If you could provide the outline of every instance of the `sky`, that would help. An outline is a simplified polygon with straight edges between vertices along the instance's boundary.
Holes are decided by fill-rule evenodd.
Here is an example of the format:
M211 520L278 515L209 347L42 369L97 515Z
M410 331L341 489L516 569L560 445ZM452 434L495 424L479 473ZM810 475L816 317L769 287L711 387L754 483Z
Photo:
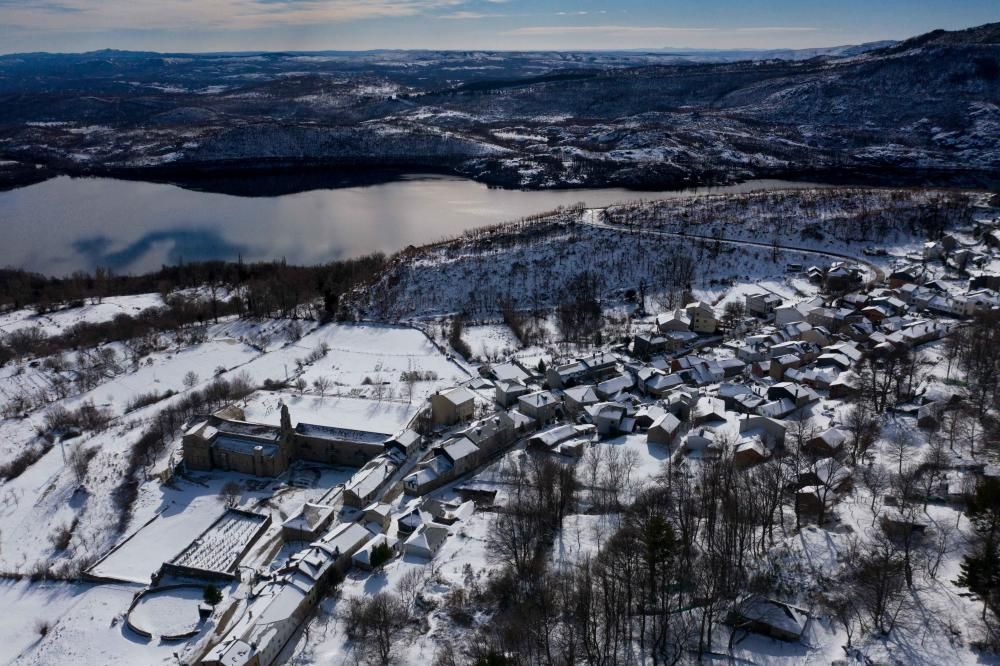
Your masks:
M554 50L685 48L809 48L905 38L937 28L956 29L1000 20L1000 0L597 0L562 1L558 0L0 0L0 53L37 51L74 52L108 48L184 52L267 50L355 50L387 48Z

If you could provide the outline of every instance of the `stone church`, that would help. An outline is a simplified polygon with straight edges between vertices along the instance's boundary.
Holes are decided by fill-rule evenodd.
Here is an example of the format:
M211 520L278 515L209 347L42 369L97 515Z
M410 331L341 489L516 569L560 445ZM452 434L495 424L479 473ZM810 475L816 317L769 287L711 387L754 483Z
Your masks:
M384 451L384 443L391 438L391 434L300 423L293 427L287 405L281 404L280 426L245 421L244 411L232 406L197 421L185 431L182 442L184 463L191 470L223 469L263 477L275 477L287 470L291 462L298 459L340 466L359 467Z

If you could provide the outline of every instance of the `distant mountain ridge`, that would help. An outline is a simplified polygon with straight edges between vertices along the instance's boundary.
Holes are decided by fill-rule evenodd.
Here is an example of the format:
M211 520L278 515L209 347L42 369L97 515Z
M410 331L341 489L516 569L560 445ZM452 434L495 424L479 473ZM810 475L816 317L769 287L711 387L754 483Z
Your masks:
M700 56L710 59L783 59L798 60L821 56L837 56L856 55L899 44L897 40L883 40L858 44L794 49L786 48L775 49L765 48L721 48L705 49L682 47L664 47L652 49L619 49L573 50L566 53L641 53L689 57ZM308 51L287 50L273 51L232 51L176 52L140 51L116 49L101 49L83 52L51 52L43 51L0 54L0 58L46 57L51 58L67 57L88 58L145 58L168 57L233 57L262 56L355 55L385 53L434 53L435 49L404 49L377 48L362 50L330 50ZM442 52L463 53L538 53L542 51L506 51L453 49Z
M977 44L982 45L1000 45L1000 21L983 25L955 31L937 30L902 41L897 45L901 48L910 48L922 46L948 46Z
M893 46L900 43L894 40L882 40L862 44L794 49L695 49L666 47L655 52L676 54L686 57L701 57L709 60L716 59L739 60L803 60L819 57L843 57L859 55Z
M72 55L0 56L0 181L16 184L55 173L114 175L167 180L212 189L214 179L252 172L284 173L387 170L427 170L459 174L497 185L526 188L620 186L656 188L757 177L782 177L977 184L996 183L1000 168L1000 22L958 31L936 31L900 42L792 51L726 52L714 56L668 52L620 52L377 51L358 53L149 54L109 51Z

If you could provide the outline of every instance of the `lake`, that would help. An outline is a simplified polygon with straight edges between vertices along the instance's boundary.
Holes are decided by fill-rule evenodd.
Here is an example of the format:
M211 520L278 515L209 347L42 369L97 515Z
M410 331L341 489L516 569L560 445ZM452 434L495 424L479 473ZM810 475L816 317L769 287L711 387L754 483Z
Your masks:
M141 273L180 262L243 257L247 261L285 258L289 263L312 264L379 251L387 253L457 235L467 229L490 225L580 202L594 206L639 199L661 199L699 193L721 193L768 189L814 187L806 183L770 180L747 181L738 185L665 192L640 192L614 188L585 190L531 191L492 189L470 180L438 176L410 176L378 185L309 191L279 196L250 198L188 190L171 185L109 179L60 177L27 187L0 193L0 227L4 232L4 242L0 243L0 264L59 276L104 265L120 273Z

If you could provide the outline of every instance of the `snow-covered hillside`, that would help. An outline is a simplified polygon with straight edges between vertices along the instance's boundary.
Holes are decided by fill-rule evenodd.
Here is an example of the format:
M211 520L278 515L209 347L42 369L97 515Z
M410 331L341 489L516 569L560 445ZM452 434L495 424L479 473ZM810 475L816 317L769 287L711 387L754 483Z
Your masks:
M549 307L565 301L568 284L584 271L596 277L600 293L612 300L624 290L638 291L643 285L647 294L705 290L738 282L753 283L765 278L785 275L787 264L814 265L841 258L888 265L889 257L864 258L865 249L890 247L899 256L918 250L932 228L949 228L967 224L981 195L933 191L836 188L832 189L761 192L732 196L701 196L615 206L604 209L569 209L549 216L467 233L460 238L399 255L379 283L362 294L359 304L365 315L389 320L459 312L473 318L498 313L507 300L526 310Z

